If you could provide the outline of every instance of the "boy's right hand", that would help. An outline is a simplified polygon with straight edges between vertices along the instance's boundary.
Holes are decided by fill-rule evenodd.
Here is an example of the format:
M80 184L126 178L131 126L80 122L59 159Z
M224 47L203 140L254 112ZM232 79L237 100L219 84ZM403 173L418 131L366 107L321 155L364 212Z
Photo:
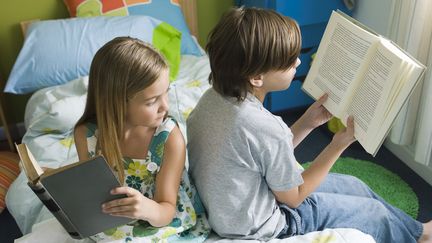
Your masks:
M354 119L352 115L347 118L347 127L341 130L334 135L331 144L336 147L344 150L345 149L356 140L354 137Z

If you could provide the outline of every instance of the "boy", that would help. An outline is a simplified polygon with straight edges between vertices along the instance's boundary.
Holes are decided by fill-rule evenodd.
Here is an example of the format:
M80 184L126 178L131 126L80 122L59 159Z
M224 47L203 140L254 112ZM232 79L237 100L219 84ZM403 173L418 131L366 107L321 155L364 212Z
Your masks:
M328 145L316 158L311 167L303 171L298 165L294 156L294 149L312 130L328 121L332 117L322 105L326 99L326 94L312 105L292 127L288 128L281 118L273 115L263 107L262 103L267 92L288 89L300 62L298 58L301 46L301 38L299 28L295 21L270 10L240 8L229 11L210 34L206 49L210 59L211 71L209 79L213 86L202 97L187 121L190 170L209 217L209 222L214 231L222 237L266 240L285 237L330 228L353 227L371 235L379 242L415 242L423 233L423 225L384 202L363 183L354 177L328 173L332 166L345 149L354 141L354 123L352 117L348 118L347 128L336 134Z

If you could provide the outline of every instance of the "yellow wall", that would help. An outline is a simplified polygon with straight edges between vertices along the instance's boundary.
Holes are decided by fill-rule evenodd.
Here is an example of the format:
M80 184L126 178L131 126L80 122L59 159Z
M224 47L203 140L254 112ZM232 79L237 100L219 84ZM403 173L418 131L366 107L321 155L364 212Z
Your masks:
M3 89L7 78L12 68L14 62L18 54L23 42L23 38L19 23L23 21L34 19L42 19L40 20L51 19L64 18L68 17L68 12L62 0L10 0L8 1L1 1L0 6L0 78L1 76L0 88ZM205 46L207 34L219 19L222 13L233 6L233 0L197 0L198 18L199 42ZM9 121L14 122L19 122L23 121L25 105L31 95L19 95L5 94L3 105L8 112L7 116Z

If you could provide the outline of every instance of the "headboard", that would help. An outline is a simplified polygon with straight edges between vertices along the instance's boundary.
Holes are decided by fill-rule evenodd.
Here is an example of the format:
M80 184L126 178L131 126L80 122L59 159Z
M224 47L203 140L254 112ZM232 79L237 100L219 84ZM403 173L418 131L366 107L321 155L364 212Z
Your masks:
M192 35L198 38L198 28L197 11L196 0L180 0L180 5L187 24ZM27 29L30 24L34 22L39 21L39 19L35 19L31 20L25 21L20 22L21 29L24 37Z
M197 38L198 38L198 28L197 9L196 0L180 0L181 7L183 12L183 14L190 30L191 34Z

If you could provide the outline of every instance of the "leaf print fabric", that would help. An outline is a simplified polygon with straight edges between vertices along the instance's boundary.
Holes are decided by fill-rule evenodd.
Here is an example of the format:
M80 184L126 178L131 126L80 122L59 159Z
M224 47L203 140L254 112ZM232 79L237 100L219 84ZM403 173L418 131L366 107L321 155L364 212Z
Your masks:
M204 214L203 208L195 189L191 183L187 171L184 169L177 198L176 215L170 224L164 227L159 228L151 226L148 222L141 220L99 233L91 238L96 241L102 242L116 240L124 240L124 242L174 242L178 241L197 242L203 242L207 237L210 231L210 228ZM124 158L123 163L125 171L125 179L124 184L139 191L145 196L149 198L153 198L155 191L155 186L156 176L159 170L163 160L164 147L170 133L177 124L175 120L169 117L157 128L151 141L147 155L145 159ZM88 125L87 140L89 153L94 156L97 139L96 140L97 129L94 124Z

